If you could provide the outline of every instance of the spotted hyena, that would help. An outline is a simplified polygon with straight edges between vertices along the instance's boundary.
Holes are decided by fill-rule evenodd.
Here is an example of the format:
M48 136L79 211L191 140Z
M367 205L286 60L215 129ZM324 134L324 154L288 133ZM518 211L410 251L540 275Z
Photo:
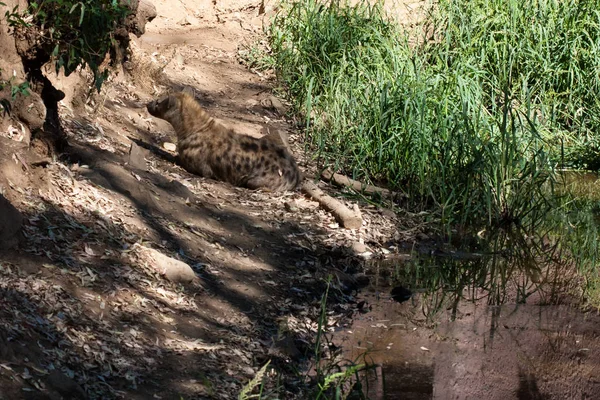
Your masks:
M294 190L301 182L301 174L294 159L285 146L270 138L259 139L237 133L225 126L206 112L190 93L184 91L172 94L151 102L146 106L150 114L167 121L172 125L177 135L177 148L180 164L190 172L205 177L228 182L234 185L254 189L261 188L276 191Z

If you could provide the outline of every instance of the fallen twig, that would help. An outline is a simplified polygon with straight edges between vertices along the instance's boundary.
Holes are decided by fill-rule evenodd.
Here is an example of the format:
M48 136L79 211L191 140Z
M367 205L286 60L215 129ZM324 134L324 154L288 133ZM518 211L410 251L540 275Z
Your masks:
M312 182L307 180L303 183L301 188L302 192L313 198L316 201L325 209L330 212L343 227L349 229L357 229L361 227L363 220L357 207L355 211L350 210L343 204L325 193Z
M392 199L399 196L403 196L402 194L393 192L387 189L378 187L373 185L365 184L347 177L341 174L335 173L328 169L327 169L320 174L326 181L331 182L339 186L349 187L358 192L362 193L366 193L371 195L375 194L379 195L383 198L387 198Z

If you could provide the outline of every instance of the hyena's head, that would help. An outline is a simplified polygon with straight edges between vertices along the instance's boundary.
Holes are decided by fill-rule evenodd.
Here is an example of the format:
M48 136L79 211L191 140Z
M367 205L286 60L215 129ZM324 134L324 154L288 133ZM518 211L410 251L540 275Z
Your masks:
M165 96L150 102L147 105L147 109L150 114L155 117L170 121L172 114L178 113L180 105L179 93Z
M172 123L172 119L177 119L181 118L181 109L183 103L195 103L193 89L186 87L180 92L179 92L164 96L147 104L147 109L150 114L158 118L164 119Z

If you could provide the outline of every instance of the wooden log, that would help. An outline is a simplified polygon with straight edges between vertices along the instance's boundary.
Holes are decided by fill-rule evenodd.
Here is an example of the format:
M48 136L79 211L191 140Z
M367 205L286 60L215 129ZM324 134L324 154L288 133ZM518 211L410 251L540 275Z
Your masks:
M303 184L301 188L302 192L309 196L319 203L322 207L331 213L341 226L348 229L357 229L361 227L363 221L359 211L352 211L343 204L325 193L312 182L307 180Z
M390 190L372 185L365 184L347 177L341 174L335 173L328 169L327 169L320 174L326 181L331 182L339 186L349 187L358 192L362 193L366 193L371 195L375 194L379 195L384 198L393 199L394 196L399 194L390 191Z

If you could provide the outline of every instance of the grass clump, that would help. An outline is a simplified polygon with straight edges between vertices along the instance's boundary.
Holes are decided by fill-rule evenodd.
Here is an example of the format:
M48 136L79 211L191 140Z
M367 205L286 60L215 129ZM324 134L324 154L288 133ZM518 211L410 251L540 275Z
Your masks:
M595 258L599 224L591 216L598 200L578 197L557 188L566 186L558 171L564 168L600 168L600 104L597 99L600 83L600 0L535 0L527 3L514 0L434 1L423 19L413 30L405 30L385 15L381 2L350 5L336 1L302 0L286 3L270 27L270 43L277 76L287 89L295 111L306 127L307 141L320 160L360 180L382 183L409 193L414 208L434 210L449 235L458 228L501 232L485 245L504 252L519 236L527 246L537 243L534 257L544 256L547 243L554 243L571 262L588 269Z

